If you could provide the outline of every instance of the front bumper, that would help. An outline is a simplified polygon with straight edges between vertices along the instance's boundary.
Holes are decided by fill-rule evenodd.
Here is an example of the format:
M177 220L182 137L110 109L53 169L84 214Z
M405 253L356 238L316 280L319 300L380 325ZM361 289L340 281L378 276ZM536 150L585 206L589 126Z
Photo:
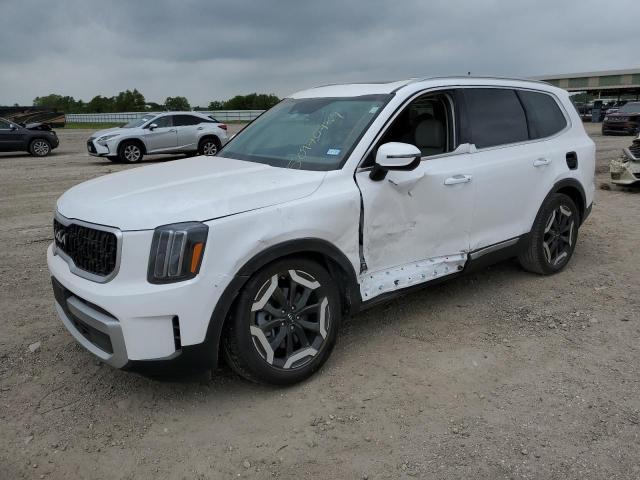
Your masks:
M618 185L631 185L640 182L640 161L634 161L626 157L626 155L622 155L621 157L611 160L609 167L610 169L611 182Z
M103 157L111 155L115 155L116 153L115 149L110 148L110 142L107 142L106 146L100 145L95 138L90 138L87 142L87 150L90 155L94 156Z
M54 294L56 311L65 326L76 340L85 348L104 362L116 368L122 368L129 362L122 329L118 320L104 311L99 310L89 303L76 296L53 277L52 282Z
M167 285L155 285L148 283L146 278L152 231L138 231L124 233L120 268L117 275L109 282L97 283L72 273L70 266L61 256L55 254L53 244L48 248L47 259L56 295L56 310L62 322L78 342L102 361L117 368L148 370L151 365L164 369L170 364L188 364L199 363L202 368L214 365L217 359L217 346L205 350L210 324L221 324L223 317L214 321L212 314L224 289L229 282L229 278L204 271L194 279ZM187 362L196 357L193 351L200 351L196 361Z
M618 122L604 121L602 127L602 132L605 133L630 134L638 134L640 130L640 124L633 122Z

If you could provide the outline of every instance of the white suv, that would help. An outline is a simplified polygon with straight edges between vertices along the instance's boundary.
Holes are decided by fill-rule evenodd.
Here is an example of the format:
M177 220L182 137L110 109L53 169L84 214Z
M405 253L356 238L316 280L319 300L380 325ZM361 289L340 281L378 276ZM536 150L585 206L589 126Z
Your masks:
M221 354L238 373L252 380L281 384L298 382L316 371L327 359L335 343L342 317L417 287L457 276L479 266L516 256L526 270L548 275L565 268L574 251L580 226L590 212L594 193L595 148L566 92L542 82L466 77L325 86L295 93L258 118L233 139L213 158L201 157L146 167L97 178L70 189L58 200L54 223L55 241L47 250L58 314L71 334L96 356L115 367L158 373L189 363L212 368Z
M102 130L95 133L87 140L87 149L90 155L106 157L115 162L135 163L140 162L145 154L168 154L185 153L189 155L215 155L218 151L227 141L227 126L211 117L197 112L167 112L159 114L149 114L130 122L122 127Z

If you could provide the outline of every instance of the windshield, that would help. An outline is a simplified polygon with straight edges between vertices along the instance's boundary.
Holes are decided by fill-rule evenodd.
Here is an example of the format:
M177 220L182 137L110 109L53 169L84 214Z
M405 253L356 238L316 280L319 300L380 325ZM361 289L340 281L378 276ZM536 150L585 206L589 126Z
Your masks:
M618 113L633 113L640 112L640 103L635 102L633 103L628 103L621 107L618 111Z
M340 168L356 143L391 96L387 95L366 95L368 96L297 99L285 99L259 117L234 138L217 156L263 163L278 167L326 171Z
M158 115L154 114L150 114L152 115L145 115L142 117L138 119L133 120L123 126L122 128L134 128L139 127L143 125L150 120L156 117Z

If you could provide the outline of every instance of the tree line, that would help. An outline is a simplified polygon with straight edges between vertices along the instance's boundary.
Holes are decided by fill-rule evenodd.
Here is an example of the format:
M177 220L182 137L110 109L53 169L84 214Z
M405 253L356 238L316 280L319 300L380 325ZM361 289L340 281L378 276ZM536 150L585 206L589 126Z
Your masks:
M65 113L104 113L172 110L173 111L198 110L265 110L270 108L281 100L273 94L263 94L253 93L245 95L238 95L226 101L215 100L210 102L206 107L196 106L192 108L187 98L183 96L167 97L163 103L148 102L140 91L134 89L123 91L112 97L97 95L87 102L70 96L65 96L53 93L45 96L38 96L33 101L34 106L43 107Z

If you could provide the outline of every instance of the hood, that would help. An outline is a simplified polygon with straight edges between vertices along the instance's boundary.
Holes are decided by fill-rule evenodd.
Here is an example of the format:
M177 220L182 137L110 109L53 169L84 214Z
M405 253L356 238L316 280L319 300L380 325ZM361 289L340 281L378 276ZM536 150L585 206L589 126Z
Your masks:
M137 168L97 178L78 185L65 192L57 201L57 209L63 216L127 230L138 230L153 229L161 225L189 221L203 221L288 202L310 195L318 188L326 176L326 172L279 168L261 164L219 157L208 157L202 156L155 165Z
M131 133L134 129L129 128L115 127L113 128L104 129L93 133L91 136L93 138L98 138L107 134L119 134L121 135Z
M42 131L52 131L52 130L51 126L47 123L37 122L33 123L28 123L24 125L24 129L25 128L29 130Z

